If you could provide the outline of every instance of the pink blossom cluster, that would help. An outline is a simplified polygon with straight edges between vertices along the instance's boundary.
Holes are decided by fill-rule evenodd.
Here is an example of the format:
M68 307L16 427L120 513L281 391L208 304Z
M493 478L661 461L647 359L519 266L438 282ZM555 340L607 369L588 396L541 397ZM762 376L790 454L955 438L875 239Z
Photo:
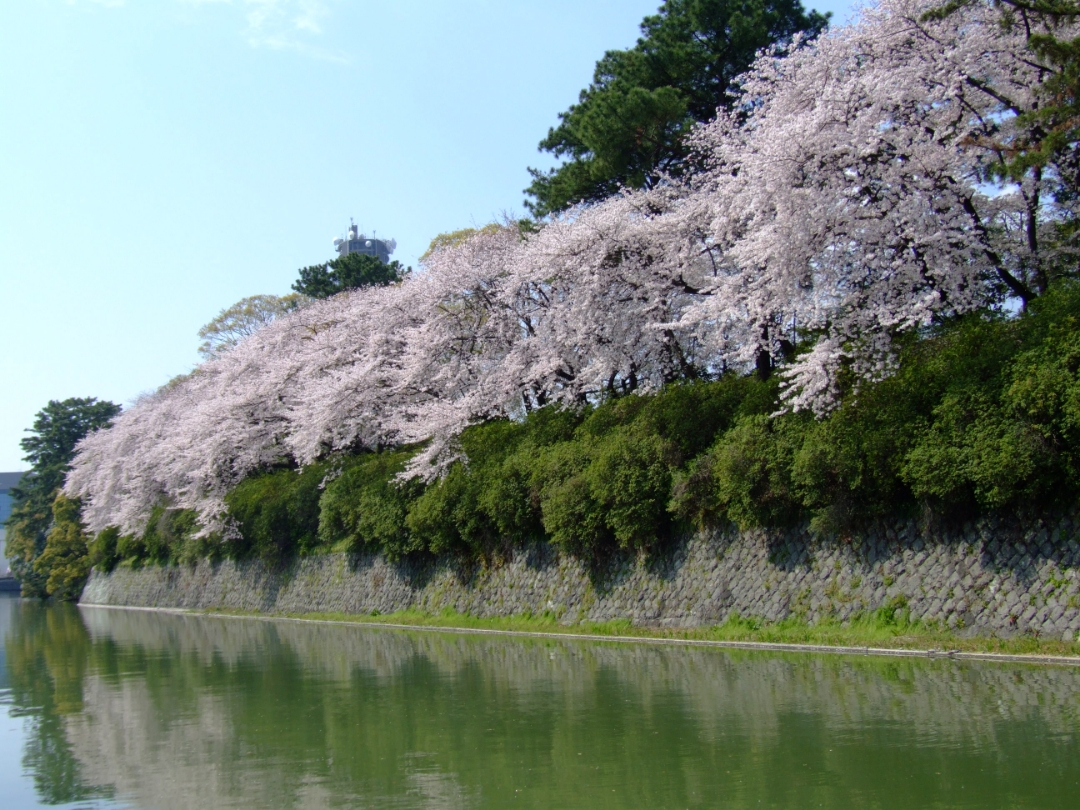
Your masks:
M939 317L984 307L1000 289L1023 298L1043 261L1038 235L1069 215L1048 191L1049 171L1011 183L994 182L989 168L1018 136L1017 115L1033 107L1044 75L1027 49L1023 26L1005 27L993 2L975 2L940 20L926 20L929 0L883 0L852 25L780 51L764 53L743 80L737 104L694 135L701 169L690 176L572 210L527 232L510 223L433 253L420 271L393 286L350 291L282 316L184 379L142 399L81 444L65 491L83 499L83 518L93 532L114 525L126 533L141 532L155 504L197 510L205 532L228 532L224 495L244 477L278 463L308 464L337 451L423 443L408 473L431 478L456 457L455 439L468 424L555 403L573 406L610 393L653 389L672 381L750 368L763 352L778 358L785 341L802 340L805 349L782 367L787 406L825 411L835 403L837 372L845 367L868 379L890 372L892 338Z

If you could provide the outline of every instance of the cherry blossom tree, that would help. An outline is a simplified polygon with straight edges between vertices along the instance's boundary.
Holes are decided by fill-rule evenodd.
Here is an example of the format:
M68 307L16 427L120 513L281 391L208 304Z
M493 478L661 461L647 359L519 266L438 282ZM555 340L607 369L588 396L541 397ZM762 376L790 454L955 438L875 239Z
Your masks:
M846 367L867 378L888 373L891 341L896 334L1012 296L1024 304L1045 290L1053 255L1045 248L1050 231L1076 214L1047 195L1051 172L1031 172L1013 182L1002 182L996 169L1007 159L1009 144L1024 136L1017 128L1020 114L1035 107L1047 73L1026 47L1032 25L1054 23L1005 24L996 3L971 3L944 17L928 14L935 6L922 0L891 0L866 10L857 24L831 32L811 46L763 56L743 79L741 104L698 132L698 146L710 169L695 178L684 209L689 228L701 228L701 249L715 264L715 278L702 301L688 308L683 321L698 325L711 351L748 363L762 352L777 356L781 340L796 327L816 338L811 348L785 370L790 406L825 410L835 401L838 370Z
M511 222L433 245L420 271L393 285L347 291L278 317L181 380L142 400L82 443L65 489L82 500L88 528L140 532L155 505L197 510L205 532L230 537L224 495L244 477L276 465L304 465L336 453L414 444L420 447L406 475L438 476L457 455L456 438L468 424L555 403L565 407L732 370L767 372L780 363L787 407L825 412L836 403L842 378L876 378L890 373L894 338L940 319L1014 300L1024 305L1077 263L1062 223L1075 221L1074 195L1059 193L1067 173L1050 162L1010 175L999 170L1025 138L1052 72L1026 44L1041 29L1065 39L1077 36L1072 18L1011 18L992 2L970 2L943 16L926 0L882 0L855 24L762 56L740 81L736 103L694 135L700 171L564 212L527 232Z

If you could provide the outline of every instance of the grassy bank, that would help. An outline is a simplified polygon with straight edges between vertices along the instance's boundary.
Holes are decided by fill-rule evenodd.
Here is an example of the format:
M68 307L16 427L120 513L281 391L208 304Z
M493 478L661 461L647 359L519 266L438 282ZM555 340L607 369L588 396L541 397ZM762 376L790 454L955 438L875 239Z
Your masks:
M1040 638L1028 635L1009 638L961 635L937 625L893 619L881 611L864 614L845 622L822 622L813 625L794 619L768 624L736 618L717 626L694 628L668 628L635 626L626 620L562 624L551 614L482 618L449 610L434 614L415 609L386 614L303 613L271 615L282 618L378 625L397 625L432 628L568 635L685 641L729 642L972 653L1024 656L1080 657L1080 642ZM204 612L215 615L268 616L252 612L214 609Z

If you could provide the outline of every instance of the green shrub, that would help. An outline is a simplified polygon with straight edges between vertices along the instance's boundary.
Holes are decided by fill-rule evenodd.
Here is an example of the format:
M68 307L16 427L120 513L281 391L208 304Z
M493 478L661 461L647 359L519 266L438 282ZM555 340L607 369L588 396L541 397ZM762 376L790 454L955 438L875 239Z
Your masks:
M448 552L465 553L480 553L493 537L477 503L477 478L460 462L455 464L446 476L433 484L411 504L405 522L413 537L416 550L426 550L436 554Z
M527 441L535 447L540 448L571 440L575 432L588 413L588 409L564 409L551 405L531 412L525 418L523 441Z
M453 466L446 477L430 486L410 508L407 524L426 550L436 553L451 551L462 554L487 555L510 540L525 541L541 534L539 495L533 481L537 458L544 448L558 445L570 440L584 413L547 407L530 413L522 423L496 420L467 429L460 440L465 459Z
M538 449L530 442L505 459L502 463L487 469L480 484L476 504L490 520L496 535L501 539L516 539L528 540L544 535L541 519L539 493L531 484Z
M257 556L274 563L295 553L310 553L318 547L321 486L327 474L328 463L312 464L300 470L284 469L257 475L242 482L225 497L229 514L241 536L229 545L229 555L238 558Z
M87 536L80 518L80 502L76 499L70 499L60 492L54 500L51 507L53 519L43 551L32 564L36 573L46 578L46 591L50 596L63 601L76 601L79 597L90 571Z
M803 419L776 420L760 414L743 418L719 440L712 450L712 477L719 512L743 528L787 522L794 516L796 504L791 477L792 462Z
M858 522L905 510L912 504L911 494L898 478L899 466L912 440L910 403L898 392L887 390L887 386L872 386L843 404L825 420L816 420L805 414L789 414L779 419L788 435L791 447L790 480L797 506L810 516L813 528L820 532L838 532Z
M579 553L594 553L610 542L627 549L644 549L670 533L673 515L703 521L711 518L717 506L709 485L701 487L701 471L712 464L694 461L741 415L776 410L776 383L763 383L755 378L726 375L718 381L673 385L653 395L634 395L611 400L589 411L572 439L552 447L539 456L533 470L532 487L541 510L543 526L554 542Z
M389 558L397 558L422 548L408 530L406 516L410 504L424 488L417 479L402 481L397 478L411 455L409 451L364 454L347 460L339 474L327 483L318 505L317 536L322 545L351 551L382 550Z
M591 446L583 441L557 443L545 449L536 459L530 483L533 490L537 493L543 528L553 542L572 553L591 554L604 544L610 535L604 520L600 504L592 494L586 472L591 460Z
M120 559L117 549L117 544L119 536L119 530L115 527L108 527L96 535L89 545L89 559L91 566L100 571L109 572L113 570Z
M916 496L928 499L942 508L995 509L1025 506L1053 506L1075 499L1080 433L1078 368L1080 364L1080 335L1071 323L1069 329L1033 330L1038 345L1014 356L991 381L948 392L934 409L931 419L923 428L902 469L902 475Z
M200 529L196 513L191 510L156 508L152 511L145 529L141 535L121 535L114 529L107 529L96 537L91 546L91 561L96 567L98 558L103 566L114 566L119 560L133 565L193 562L197 559L213 555L221 543L208 538L195 538Z
M643 426L641 430L625 429L614 433L596 447L585 476L592 499L596 502L605 525L620 547L634 549L645 548L668 534L670 517L666 507L670 496L672 475L670 444Z
M670 466L681 466L708 449L718 435L729 428L740 413L757 412L762 393L767 401L764 406L767 413L775 410L776 385L759 381L757 377L744 377L728 374L716 382L673 385L646 399L636 422L644 432L665 440Z
M594 554L611 541L624 548L644 548L667 534L670 518L666 509L671 487L668 444L647 430L626 426L612 429L609 424L607 434L601 440L585 434L573 441L550 446L539 454L534 464L530 484L540 508L542 526L554 542L575 553ZM595 428L595 421L582 427Z

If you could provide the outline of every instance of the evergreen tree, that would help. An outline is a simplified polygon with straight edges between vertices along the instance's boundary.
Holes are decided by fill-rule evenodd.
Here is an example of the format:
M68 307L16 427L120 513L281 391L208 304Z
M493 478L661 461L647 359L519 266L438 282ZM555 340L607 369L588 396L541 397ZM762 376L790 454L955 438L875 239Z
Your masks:
M385 264L376 257L358 253L351 253L327 263L303 268L299 271L299 279L291 286L296 292L317 299L327 298L345 290L373 286L383 286L400 281L409 270L395 260Z
M77 499L70 499L59 493L51 506L52 525L47 535L44 550L33 563L34 573L46 579L45 588L48 594L65 601L76 601L90 572L90 562L88 554L88 539L81 523L79 513L80 505Z
M32 469L11 492L13 499L12 512L7 522L6 554L11 562L12 570L22 583L24 595L45 597L50 593L48 568L34 564L43 553L53 520L53 503L68 471L77 443L92 431L108 424L122 409L116 404L91 398L70 398L63 401L51 401L36 416L29 435L20 444Z
M567 162L547 173L530 168L534 180L525 193L533 198L525 204L537 218L562 210L581 201L594 202L609 196L623 186L638 188L649 187L661 174L681 175L688 158L686 137L695 123L708 121L734 100L729 95L737 76L749 69L758 51L801 32L814 37L826 27L828 16L812 11L806 14L799 0L667 0L656 14L641 22L642 36L631 50L609 51L597 64L592 84L581 92L578 103L559 115L560 120L538 147Z

